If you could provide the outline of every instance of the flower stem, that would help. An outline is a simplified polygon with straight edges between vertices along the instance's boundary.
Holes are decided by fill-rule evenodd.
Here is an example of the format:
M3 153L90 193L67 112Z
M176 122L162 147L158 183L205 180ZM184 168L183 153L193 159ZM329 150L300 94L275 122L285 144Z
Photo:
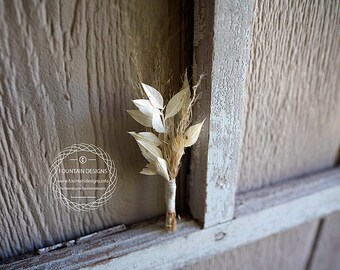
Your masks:
M176 212L175 208L176 192L176 181L177 180L173 179L165 182L165 196L167 212L166 217L166 222L165 226L168 231L175 232L176 230Z

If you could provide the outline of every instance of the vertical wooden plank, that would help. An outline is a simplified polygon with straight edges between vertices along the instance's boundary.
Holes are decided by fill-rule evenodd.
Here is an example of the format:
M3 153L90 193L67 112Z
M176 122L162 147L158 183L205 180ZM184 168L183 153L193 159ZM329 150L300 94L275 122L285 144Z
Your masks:
M239 153L244 112L245 74L249 56L248 39L252 10L252 1L214 1L200 0L195 2L194 21L194 48L193 71L194 84L202 73L206 75L201 85L202 98L195 112L199 121L207 117L199 144L192 150L190 185L190 206L192 215L208 227L233 218L234 201L238 171Z
M306 270L320 270L318 269L327 270L338 270L340 265L340 212L337 212L327 217L322 221L322 225L316 241L315 248L310 256L310 262Z

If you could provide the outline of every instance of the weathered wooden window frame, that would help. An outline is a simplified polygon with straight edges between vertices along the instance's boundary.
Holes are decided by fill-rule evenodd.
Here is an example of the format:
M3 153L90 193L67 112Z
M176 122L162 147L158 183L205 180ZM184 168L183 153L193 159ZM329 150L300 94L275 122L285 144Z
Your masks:
M129 228L118 226L67 242L65 248L57 249L50 252L42 250L40 254L29 254L9 261L3 265L6 269L35 268L53 268L74 269L82 268L101 269L123 269L178 268L201 259L226 251L334 212L340 209L340 169L337 168L252 191L236 196L238 165L238 155L242 135L245 75L249 51L247 41L251 22L252 4L250 0L240 2L216 0L214 6L210 0L197 0L195 4L195 30L201 31L201 35L196 35L194 43L194 79L199 74L210 69L204 84L204 100L211 100L201 104L200 112L210 112L210 120L199 145L193 150L190 180L190 197L189 202L191 213L196 220L182 219L178 225L178 231L174 235L163 230L164 221L158 220L138 224Z

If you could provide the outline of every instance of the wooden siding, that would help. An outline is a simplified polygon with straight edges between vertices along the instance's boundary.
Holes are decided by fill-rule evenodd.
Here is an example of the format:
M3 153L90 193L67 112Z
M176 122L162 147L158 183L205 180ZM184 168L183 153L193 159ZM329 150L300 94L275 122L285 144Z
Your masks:
M142 129L124 111L133 107L130 100L139 96L133 89L130 80L137 80L130 56L140 65L142 79L147 83L158 83L157 68L160 64L163 72L159 79L162 85L169 74L169 64L174 72L174 84L178 86L180 57L178 1L105 1L0 1L0 179L0 259L16 255L93 232L115 224L136 222L164 213L164 181L159 177L140 176L139 172L146 163L134 141L125 131ZM53 198L48 183L49 166L59 151L68 146L80 142L96 144L110 154L118 169L118 186L113 196L106 205L93 212L80 213L67 209Z
M309 268L306 270L320 270L318 269L327 270L338 270L340 265L340 213L339 211L331 215L330 215L322 221L320 227L320 231L316 240L313 252L313 255L310 259Z
M126 136L126 130L140 128L123 112L131 106L130 99L136 95L131 89L129 81L132 76L130 53L137 52L144 71L141 75L146 82L157 82L151 71L155 70L154 56L158 49L150 44L160 42L165 44L169 37L173 40L165 51L165 61L174 67L183 66L176 30L179 22L178 6L171 1L95 1L41 1L24 2L0 1L0 205L0 259L66 240L119 223L130 223L163 213L163 186L159 179L139 176L138 172L144 162L132 139ZM288 178L333 166L339 149L339 81L340 11L339 1L283 1L255 0L247 85L247 107L239 176L239 193L260 188ZM321 223L316 220L196 264L186 269L274 269L316 269L323 268L331 270L339 263L336 251L339 217L333 214ZM67 210L52 198L48 190L47 176L50 163L60 149L80 141L101 146L113 157L119 170L119 184L114 196L106 206L94 212L82 214ZM183 235L164 244L170 250L194 253L200 242L213 243L200 253L216 254L216 246L222 250L223 243L219 238L220 228L231 229L227 223L201 231L197 226L188 228L197 234ZM161 258L164 250L152 245L140 253L144 256L134 258L138 268L141 258L147 259L156 254ZM276 230L272 224L264 224L255 216L252 221L257 221L258 231L279 231L288 228L283 226ZM163 234L162 225L158 224L151 234L152 241L162 237L174 237ZM283 224L286 217L274 211L263 214ZM118 258L123 264L131 265L132 254ZM302 208L294 214L296 219L311 214ZM339 193L333 192L323 196L331 198L334 205ZM305 203L319 209L314 197ZM251 239L252 232L248 230L249 235L244 236L242 245ZM231 231L240 233L238 223L234 223ZM139 246L140 239L131 237L135 248ZM292 204L279 207L287 214ZM186 259L184 255L176 264L183 266ZM192 249L186 250L187 241L191 241ZM111 240L109 244L114 251L115 242ZM231 247L237 241L230 237ZM242 5L242 1L235 1L235 5ZM167 261L169 268L175 264ZM147 38L156 36L156 40ZM241 220L241 224L250 223ZM207 133L202 137L207 140Z
M130 227L118 226L77 239L72 240L72 246L47 252L50 248L39 254L29 254L8 261L1 266L9 270L25 267L29 269L44 268L54 268L77 269L86 267L87 269L178 269L186 265L218 254L224 251L233 250L279 232L287 230L330 214L340 209L340 168L290 181L289 185L285 183L258 191L252 191L236 198L236 217L231 221L204 229L200 228L195 221L182 218L178 225L178 231L174 234L164 232L164 220L155 220L134 225ZM272 254L280 254L279 250ZM257 258L253 258L256 264ZM303 264L306 260L298 264Z
M241 151L240 175L238 181L238 191L241 192L262 187L274 182L334 166L340 145L340 126L339 122L340 108L340 56L339 52L340 44L340 2L335 0L329 1L309 1L305 0L291 1L281 1L259 0L254 2L253 28L252 26L250 60L248 68L247 95L247 109L244 136Z
M261 240L248 245L243 246L232 251L214 257L203 262L201 262L182 268L182 270L214 269L225 270L253 270L257 269L266 270L288 270L304 270L309 257L309 249L313 242L314 238L314 234L317 229L318 222L311 222L290 230Z
M334 166L339 152L340 134L339 116L340 112L340 53L340 1L329 1L283 1L255 0L254 7L250 51L246 90L247 108L241 153L238 186L239 193L264 187L273 183ZM333 267L340 264L335 248L340 244L334 235L339 232L340 223L336 217L327 218L321 230L318 247L313 254L314 237L317 237L318 222L309 223L300 227L224 254L194 265L185 269L305 269L311 256L317 256L312 259L311 269L337 269ZM329 242L330 237L334 240Z

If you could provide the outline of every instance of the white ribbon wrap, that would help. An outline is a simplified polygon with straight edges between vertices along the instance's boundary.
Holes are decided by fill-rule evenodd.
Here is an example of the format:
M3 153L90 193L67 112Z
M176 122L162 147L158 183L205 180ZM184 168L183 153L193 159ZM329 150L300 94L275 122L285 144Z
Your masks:
M165 181L165 196L167 211L169 213L175 212L175 207L176 189L176 183L175 179L171 179L173 180Z

